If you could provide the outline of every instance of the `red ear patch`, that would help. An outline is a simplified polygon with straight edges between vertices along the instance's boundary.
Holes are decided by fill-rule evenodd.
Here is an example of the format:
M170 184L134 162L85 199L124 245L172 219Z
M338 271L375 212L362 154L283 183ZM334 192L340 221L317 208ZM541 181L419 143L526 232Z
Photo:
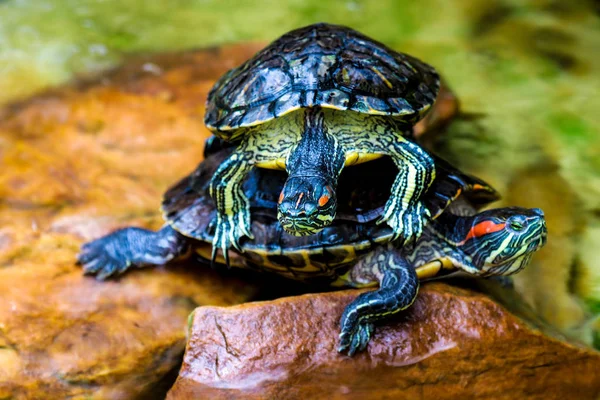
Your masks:
M278 201L279 204L281 204L284 198L283 190L280 194Z
M319 198L318 202L319 206L323 206L326 205L330 198L328 195L323 195Z
M332 194L332 190L331 186L327 185L328 186L325 186L326 193L321 196L318 201L318 205L322 207L327 204L330 199Z
M495 223L492 221L484 221L479 223L472 227L466 237L463 241L463 243L468 241L469 239L486 235L487 234L499 231L505 228L506 223Z

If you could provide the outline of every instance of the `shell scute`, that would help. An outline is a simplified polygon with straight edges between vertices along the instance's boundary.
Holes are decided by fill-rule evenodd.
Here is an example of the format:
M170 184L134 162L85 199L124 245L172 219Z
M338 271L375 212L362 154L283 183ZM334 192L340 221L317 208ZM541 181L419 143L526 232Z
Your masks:
M439 89L439 77L433 68L413 57L395 51L347 27L325 24L315 24L288 33L279 38L241 66L230 71L217 82L208 96L205 124L225 139L231 136L226 131L262 123L300 108L317 106L377 115L390 115L412 123L419 119L435 100ZM245 115L240 118L228 115L243 110ZM263 104L269 104L270 112L264 112Z

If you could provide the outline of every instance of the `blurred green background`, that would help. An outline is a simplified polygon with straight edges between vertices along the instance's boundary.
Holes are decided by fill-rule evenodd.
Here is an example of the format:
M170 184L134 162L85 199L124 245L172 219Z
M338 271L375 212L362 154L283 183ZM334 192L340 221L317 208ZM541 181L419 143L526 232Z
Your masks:
M511 0L330 1L296 0L255 2L196 0L53 0L0 0L0 104L18 101L44 89L95 74L124 62L130 54L184 50L241 41L269 41L294 28L321 21L348 25L392 47L420 58L437 67L461 101L462 114L435 146L442 156L492 182L505 196L504 203L541 207L547 212L550 232L549 245L536 258L532 266L516 278L517 288L544 317L569 334L599 346L600 264L600 201L600 3L591 1Z

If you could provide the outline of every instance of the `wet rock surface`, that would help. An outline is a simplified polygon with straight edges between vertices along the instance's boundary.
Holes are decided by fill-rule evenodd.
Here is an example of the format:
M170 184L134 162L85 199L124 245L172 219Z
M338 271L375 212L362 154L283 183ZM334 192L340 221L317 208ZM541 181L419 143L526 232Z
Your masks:
M419 296L411 309L388 324L379 326L366 352L349 359L336 352L340 316L344 307L355 298L361 291L345 291L285 298L274 301L249 304L226 308L202 307L196 310L191 321L188 346L178 380L167 396L171 400L205 398L219 399L372 398L456 399L461 398L515 399L528 398L563 399L592 399L600 395L600 354L544 334L540 329L547 329L537 321L526 322L483 294L443 283L424 284Z
M200 160L204 141L208 134L202 123L205 95L215 79L227 69L247 58L256 49L231 47L226 49L138 59L96 81L60 89L0 111L0 336L0 397L17 399L86 397L114 399L162 397L157 386L162 385L169 371L178 368L185 345L185 327L188 314L199 305L225 306L246 301L256 293L256 286L191 264L135 271L117 281L99 282L90 277L84 277L75 262L80 244L122 226L131 225L155 229L163 224L159 209L162 193L173 183L193 169Z

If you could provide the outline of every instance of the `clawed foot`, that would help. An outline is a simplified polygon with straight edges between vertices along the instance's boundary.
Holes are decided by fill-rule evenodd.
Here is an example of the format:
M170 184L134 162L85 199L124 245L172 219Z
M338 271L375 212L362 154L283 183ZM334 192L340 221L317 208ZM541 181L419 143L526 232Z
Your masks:
M90 242L83 245L80 252L77 257L78 261L82 266L85 275L96 275L97 279L104 280L109 277L119 275L123 273L132 265L131 258L132 255L128 253L126 246L122 245L127 241L127 234L124 229Z
M398 240L402 246L412 244L422 235L425 224L430 218L430 212L421 202L417 202L406 208L401 208L394 203L388 204L382 217L376 222L379 224L385 222L391 227L394 232L393 240Z
M340 344L338 348L338 352L345 353L349 356L353 356L356 352L360 352L365 350L374 331L374 324L367 322L362 322L358 321L353 323L347 318L343 318L340 336Z
M187 245L180 235L168 226L156 232L138 228L125 228L90 242L83 245L77 257L79 263L83 268L84 273L90 275L96 275L97 279L104 280L109 277L119 275L123 273L133 266L158 265L164 264L187 251Z
M246 236L253 240L254 237L250 230L250 212L240 212L231 216L223 216L217 214L215 233L213 239L212 260L213 264L215 262L218 250L221 250L227 266L229 266L229 260L228 251L230 247L233 247L240 252L242 251L238 241L243 237Z

